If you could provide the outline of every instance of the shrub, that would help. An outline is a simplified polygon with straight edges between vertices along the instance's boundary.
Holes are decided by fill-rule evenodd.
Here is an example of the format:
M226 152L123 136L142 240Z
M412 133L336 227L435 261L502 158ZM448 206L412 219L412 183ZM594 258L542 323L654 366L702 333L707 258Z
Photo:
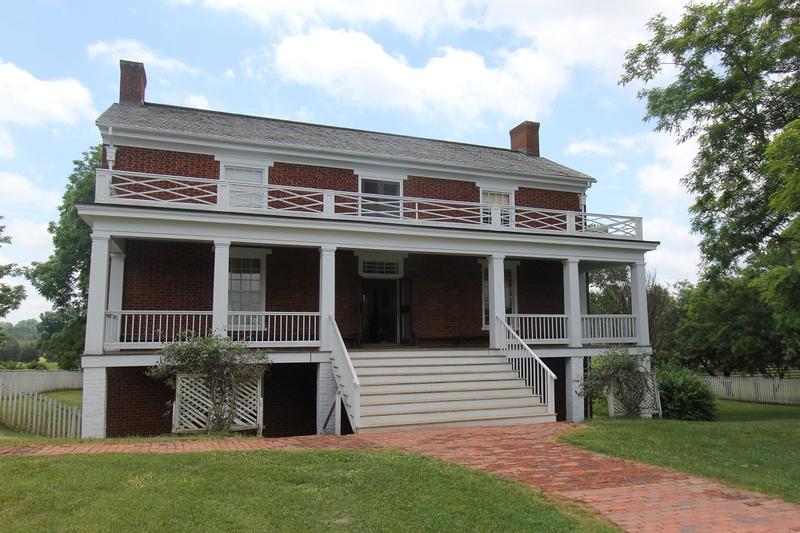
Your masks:
M714 394L709 384L703 380L692 371L686 368L675 365L667 365L659 369L657 376L658 385L663 417L672 419L709 421L715 419L717 414Z
M645 355L638 353L630 353L625 349L612 349L604 353L591 368L583 380L582 385L582 394L592 399L600 397L608 392L609 388L613 386L615 398L622 404L626 416L636 417L641 415L641 406L648 388L647 375L643 370L645 366Z

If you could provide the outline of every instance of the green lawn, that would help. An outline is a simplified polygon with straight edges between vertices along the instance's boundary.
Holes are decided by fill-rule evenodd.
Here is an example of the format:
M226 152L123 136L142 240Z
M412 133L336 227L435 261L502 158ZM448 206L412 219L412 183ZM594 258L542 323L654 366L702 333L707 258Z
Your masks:
M82 406L82 389L67 389L65 390L53 391L42 393L46 396L52 399L71 406L80 407Z
M395 452L298 451L242 453L208 453L169 455L115 455L0 458L0 479L4 480L0 496L0 531L165 531L273 530L288 531L614 531L614 527L572 507L556 505L521 484L420 456Z
M719 401L719 420L712 422L690 422L667 420L598 419L587 424L587 428L561 437L565 442L594 451L662 466L727 482L731 484L780 497L800 504L800 407L768 405L726 401Z

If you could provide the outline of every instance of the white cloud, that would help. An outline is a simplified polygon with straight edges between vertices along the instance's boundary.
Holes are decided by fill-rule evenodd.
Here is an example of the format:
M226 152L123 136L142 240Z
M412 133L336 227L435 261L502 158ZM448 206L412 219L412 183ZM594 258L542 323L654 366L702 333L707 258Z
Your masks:
M110 42L98 41L87 46L87 54L92 59L100 57L112 64L118 64L120 59L143 62L148 69L193 74L198 74L200 70L190 66L180 60L163 55L153 50L140 41L127 39L120 39Z
M38 186L31 180L21 175L0 171L0 204L6 209L11 206L17 207L22 206L27 206L47 210L56 209L59 204L61 199L59 193L55 191L42 188Z
M613 154L612 148L607 144L594 139L587 139L585 140L573 141L569 143L566 149L566 153L572 155L602 155L604 156Z
M403 56L392 56L367 35L356 31L322 29L282 40L275 48L275 68L284 79L312 86L345 100L368 107L393 108L421 113L433 111L443 112L459 122L471 123L490 111L506 117L539 116L546 112L549 104L568 82L563 69L547 57L526 48L504 53L496 67L488 66L483 57L476 53L447 47L421 67L410 66Z
M699 238L692 233L688 225L682 224L666 218L645 218L643 222L644 237L649 240L661 241L660 248L646 255L648 269L655 272L659 281L671 283L685 279L692 281L696 280L700 258L700 254L698 248Z
M183 104L188 107L196 108L201 109L210 109L210 105L208 99L202 95L188 93L184 99Z
M19 218L10 218L1 222L6 225L5 234L13 239L7 253L12 257L13 262L25 264L35 261L46 260L52 251L52 236L47 230L47 224Z
M15 323L21 320L32 318L38 318L40 314L46 311L52 310L52 305L45 298L41 296L31 284L24 278L15 277L6 279L3 281L13 285L24 285L27 295L17 310L10 311L1 321Z
M53 80L41 80L24 70L11 63L0 61L0 123L15 123L27 125L39 125L56 122L71 124L75 124L82 120L93 119L97 114L92 105L91 92L79 81L69 78Z
M16 152L14 144L8 131L0 126L0 158L4 158L9 159L14 157Z

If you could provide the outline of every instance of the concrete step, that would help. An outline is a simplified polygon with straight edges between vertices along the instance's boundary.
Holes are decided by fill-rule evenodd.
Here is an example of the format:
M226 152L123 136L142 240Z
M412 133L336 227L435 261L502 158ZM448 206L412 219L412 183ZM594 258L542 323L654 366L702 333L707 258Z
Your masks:
M405 392L384 393L376 394L368 392L372 389L361 390L361 406L394 404L398 402L408 404L422 402L450 401L484 399L525 398L537 397L532 396L530 388L496 388L492 389L461 390L447 391Z
M508 371L510 367L505 363L493 363L477 364L431 365L397 366L375 366L359 367L355 370L359 378L369 376L390 376L413 375L430 375L471 374L480 374L501 372Z
M510 371L498 371L484 372L464 373L422 374L382 375L360 375L359 380L362 386L379 385L408 384L419 384L453 382L494 381L512 379L519 380L517 372Z
M522 397L491 399L487 398L462 400L436 401L408 403L403 402L391 404L361 405L361 417L379 417L400 414L425 413L439 413L461 411L468 411L493 409L504 410L512 408L528 408L537 413L545 413L547 408L532 396Z
M468 391L503 390L526 388L524 383L520 378L510 379L467 381L446 381L422 383L413 382L409 383L362 383L360 391L362 397L370 395L386 395L422 392L426 393L435 392Z
M413 357L383 358L374 358L352 359L355 368L376 367L411 366L463 365L488 364L503 364L507 362L504 357L480 355L475 356L453 357Z
M482 418L466 418L451 420L420 419L401 424L395 423L362 425L357 431L357 433L365 434L398 431L408 431L418 429L427 429L433 427L468 427L514 425L534 424L538 423L555 422L555 415L546 414L528 415L520 416L516 414L506 415L498 415Z

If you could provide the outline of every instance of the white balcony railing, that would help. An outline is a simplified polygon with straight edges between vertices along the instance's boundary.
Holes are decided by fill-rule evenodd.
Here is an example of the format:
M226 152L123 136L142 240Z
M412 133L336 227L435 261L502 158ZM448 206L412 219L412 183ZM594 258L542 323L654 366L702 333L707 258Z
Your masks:
M606 343L611 342L628 343L637 341L637 323L636 316L632 315L581 315L582 342L587 343Z
M97 170L96 201L100 203L143 204L252 213L276 213L329 218L368 218L374 221L424 225L453 225L481 229L521 232L592 236L623 239L642 239L641 218L637 217L544 209L516 206L500 206L492 204L400 196L392 196L275 185L257 185L223 180L104 170Z
M140 348L158 348L169 342L177 340L188 333L199 335L205 335L210 333L212 324L212 311L163 311L141 310L129 310L125 311L106 311L105 348L110 349L116 349L133 347Z
M528 344L564 344L569 342L568 325L568 317L564 314L509 314L507 317L507 322L520 338Z
M105 338L105 348L111 350L135 348L157 349L162 347L167 343L179 340L187 334L208 335L212 330L212 311L179 311L127 310L127 311L106 311ZM302 313L284 312L230 312L228 319L228 335L232 340L243 342L252 347L293 347L297 346L314 347L319 346L319 313L313 312Z
M320 313L316 312L228 312L228 336L235 341L244 342L253 347L284 346L305 346L314 347L320 345L319 328Z

